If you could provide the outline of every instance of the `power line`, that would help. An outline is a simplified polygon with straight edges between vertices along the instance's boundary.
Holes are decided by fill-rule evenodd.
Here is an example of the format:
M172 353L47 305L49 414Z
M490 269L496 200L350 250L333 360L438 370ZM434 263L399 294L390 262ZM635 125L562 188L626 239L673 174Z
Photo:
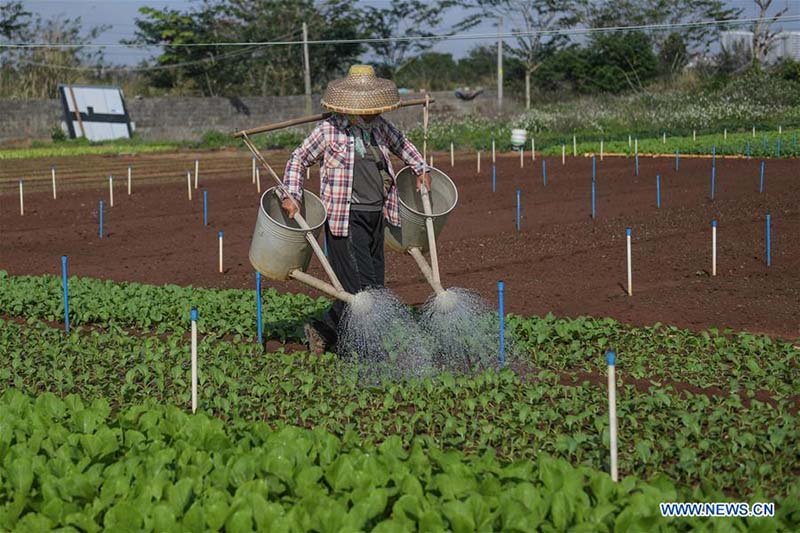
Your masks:
M307 44L346 44L392 42L465 40L479 40L523 37L535 35L584 35L594 33L606 33L632 31L652 31L711 26L734 26L763 21L758 17L740 19L727 19L678 23L650 24L588 28L558 29L548 30L542 29L508 32L500 34L494 33L468 34L436 34L428 36L415 36L382 38L309 40ZM92 43L84 44L66 43L0 43L0 48L14 49L39 48L148 48L159 46L176 48L246 46L283 46L302 45L302 40L278 40L272 41L224 42L194 43L165 43L160 45L133 43ZM800 20L800 15L763 18L764 22L787 22Z

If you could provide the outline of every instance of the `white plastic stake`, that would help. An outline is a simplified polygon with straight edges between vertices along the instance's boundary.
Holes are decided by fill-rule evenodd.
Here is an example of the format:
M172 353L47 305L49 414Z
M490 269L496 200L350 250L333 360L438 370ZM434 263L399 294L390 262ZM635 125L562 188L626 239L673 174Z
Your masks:
M627 254L627 279L628 295L632 297L632 275L631 252L631 228L626 228Z
M54 200L57 199L56 190L56 186L55 167L51 166L52 185L53 197Z
M191 202L192 198L192 194L191 175L191 171L187 172L187 184L188 198Z
M603 161L604 155L604 142L601 138L600 145L600 161Z
M532 161L534 161L536 160L535 151L535 139L533 136L531 139L531 147Z
M782 135L782 125L779 125L779 135Z
M617 483L618 479L617 421L616 406L616 388L615 371L616 353L612 350L608 350L606 354L608 369L608 391L609 413L609 435L610 457L610 467L612 480Z
M197 189L198 187L199 167L199 160L195 159L194 174L194 188Z
M24 209L23 188L23 181L21 178L19 181L20 204L20 215L23 216L24 214Z
M131 193L131 166L128 166L127 175L127 194L130 195Z
M727 128L724 128L724 134L723 132L724 138L725 139L727 139Z
M223 232L219 231L218 237L219 241L219 272L223 274Z
M480 173L481 159L481 152L479 149L477 152L477 171L478 175Z
M256 178L257 192L260 193L261 193L260 177L260 168L257 167L256 170Z
M109 193L110 207L114 207L113 194L113 176L109 175Z
M638 155L638 138L636 138L634 142L634 153Z
M257 168L256 163L256 158L252 156L252 184L255 184L256 180L256 172Z
M524 146L520 148L520 168L524 168Z
M712 276L716 276L717 266L717 221L713 219L712 224Z
M577 156L577 152L576 137L577 136L573 135L573 156L575 157Z
M662 144L666 144L666 134L667 133L663 132L662 137Z
M197 310L192 308L191 313L191 403L192 413L195 413L197 409L197 388L198 380L197 357Z
M752 137L755 138L756 134L756 129L754 125L752 128Z
M629 135L628 143L629 145L629 149L632 145L632 138L630 134Z
M565 146L566 145L562 144L562 165L565 165Z
M696 130L693 129L693 141L696 141Z
M493 139L492 142L492 162L493 164L496 163L495 145L495 141Z
M450 151L451 167L454 167L454 145L451 141L450 146Z

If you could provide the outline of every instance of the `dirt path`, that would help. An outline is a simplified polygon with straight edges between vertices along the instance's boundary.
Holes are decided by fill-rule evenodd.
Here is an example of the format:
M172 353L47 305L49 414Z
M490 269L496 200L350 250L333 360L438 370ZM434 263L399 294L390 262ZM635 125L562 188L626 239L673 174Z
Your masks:
M704 159L682 159L679 172L673 171L673 158L640 158L640 177L635 177L632 159L610 158L598 163L597 220L591 220L591 160L587 158L547 158L547 185L543 186L541 157L520 169L518 156L510 154L498 157L496 193L491 191L491 170L484 156L481 175L476 174L474 154L459 154L456 167L451 170L447 153L434 156L458 185L460 201L439 241L443 285L475 289L494 303L498 279L506 282L506 311L521 314L538 314L610 316L627 323L642 325L658 322L696 329L727 327L791 338L800 338L800 186L797 160L768 160L765 194L758 194L758 160L717 159L715 202L708 199L711 161ZM150 283L239 288L252 288L255 278L247 256L256 217L258 197L250 177L250 157L244 152L230 150L112 157L92 156L3 162L0 166L0 268L15 274L59 274L61 254L70 255L70 274ZM405 302L420 303L431 293L411 258L387 251L387 283ZM185 176L197 156L201 159L200 185L209 191L209 227L203 227L201 190L188 201ZM625 295L625 227L633 228L633 297ZM108 201L108 173L115 175L115 206L105 211L105 238L98 237L98 200ZM711 278L711 219L719 220L718 276ZM772 214L772 267L765 265L765 213ZM225 232L225 274L217 273L217 231ZM280 290L318 294L295 282L266 282ZM522 232L515 232L515 190L522 191ZM49 168L56 164L59 182L59 199L51 199ZM25 215L20 217L17 178L26 177ZM133 164L133 195L126 196L125 174L128 164ZM655 174L662 175L661 209L656 208ZM282 168L286 153L270 155L277 171ZM316 167L307 188L319 191ZM314 264L309 272L319 276L322 268Z

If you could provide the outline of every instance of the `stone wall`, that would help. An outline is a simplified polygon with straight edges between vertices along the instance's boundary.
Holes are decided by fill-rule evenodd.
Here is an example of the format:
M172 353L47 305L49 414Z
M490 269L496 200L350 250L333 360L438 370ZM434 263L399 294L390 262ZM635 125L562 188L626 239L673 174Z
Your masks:
M126 102L130 115L135 124L137 135L146 140L199 140L206 131L214 130L226 133L272 122L303 116L305 112L304 96L286 96L282 97L250 97L234 98L212 97L173 97L127 98ZM55 100L0 100L0 143L38 139L49 139L54 128L58 127L64 118L60 103ZM468 102L457 99L452 92L435 92L431 95L437 100L431 109L432 117L477 115L492 116L498 115L495 92L489 91ZM417 123L422 119L419 107L395 110L386 116L401 127L407 127ZM510 101L504 107L504 112L509 113L519 110L518 104ZM319 98L315 95L313 110L319 112ZM404 95L404 98L420 98L422 93Z

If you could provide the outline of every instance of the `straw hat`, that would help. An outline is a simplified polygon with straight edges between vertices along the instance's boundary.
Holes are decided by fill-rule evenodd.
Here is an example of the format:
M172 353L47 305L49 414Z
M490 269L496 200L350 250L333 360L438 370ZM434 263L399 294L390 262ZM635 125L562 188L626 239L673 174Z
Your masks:
M330 81L320 102L323 107L333 112L360 115L367 115L383 113L399 107L400 103L400 97L395 83L389 80L376 77L372 65L352 65L346 78Z

